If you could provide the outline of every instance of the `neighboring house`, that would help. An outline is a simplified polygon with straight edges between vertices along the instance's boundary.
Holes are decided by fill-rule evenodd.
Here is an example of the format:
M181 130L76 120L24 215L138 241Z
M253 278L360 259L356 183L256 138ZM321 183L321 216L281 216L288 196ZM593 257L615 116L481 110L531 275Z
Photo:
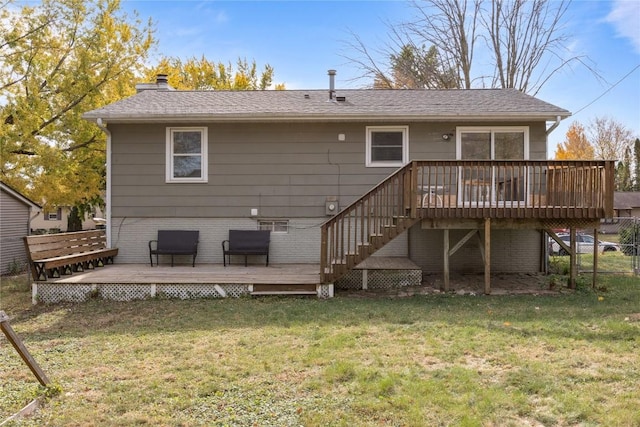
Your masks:
M71 211L71 207L66 206L49 209L45 208L42 214L34 219L31 224L31 228L32 232L44 231L49 232L53 232L57 231L66 233L68 225L68 218ZM102 213L99 208L96 208L96 213L82 220L82 229L87 230L94 229L102 225L100 220ZM97 216L98 220L94 220Z
M427 274L444 271L481 272L486 269L485 250L491 242L491 272L541 272L546 239L540 230L596 223L612 208L603 195L608 186L603 177L612 171L613 162L556 162L547 160L547 136L570 112L513 89L443 90L335 90L332 72L328 90L249 91L177 91L168 86L165 76L160 75L155 83L138 85L136 95L85 114L85 118L99 124L107 134L107 227L111 245L119 248L118 263L144 263L148 261L147 241L155 238L158 229L193 229L201 231L198 258L200 263L222 263L221 243L232 229L271 229L271 263L321 263L324 282L334 280L370 254L409 258ZM468 230L485 230L489 231L472 240Z
M614 217L633 217L640 218L640 192L614 192Z
M1 182L0 183L0 274L5 274L21 270L27 263L27 258L23 238L29 234L30 227L30 223L39 212L41 207L16 190Z
M640 192L615 192L613 197L614 211L613 216L610 218L603 219L600 229L601 232L607 234L616 234L620 232L620 230L628 226L634 222L640 221Z

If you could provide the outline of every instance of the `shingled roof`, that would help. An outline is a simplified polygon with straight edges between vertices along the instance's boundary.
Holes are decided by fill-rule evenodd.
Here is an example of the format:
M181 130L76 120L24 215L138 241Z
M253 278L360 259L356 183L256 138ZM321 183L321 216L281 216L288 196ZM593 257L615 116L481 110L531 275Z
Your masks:
M245 91L185 91L154 89L142 90L130 97L84 114L84 119L93 120L101 119L110 123L176 121L316 121L395 120L429 121L456 120L556 120L557 116L564 118L570 115L568 111L513 89L427 90L359 90L355 89L337 90L333 99L329 99L329 92L325 90Z

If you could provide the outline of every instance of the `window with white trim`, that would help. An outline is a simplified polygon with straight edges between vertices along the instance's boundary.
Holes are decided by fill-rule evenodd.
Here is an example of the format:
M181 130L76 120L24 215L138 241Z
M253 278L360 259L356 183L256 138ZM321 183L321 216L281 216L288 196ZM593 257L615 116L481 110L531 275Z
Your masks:
M169 127L166 131L166 181L174 183L179 182L208 182L207 168L208 159L207 152L208 144L207 131L207 127Z
M366 126L366 167L389 167L402 166L408 162L408 150L409 146L408 141L408 126Z
M288 233L289 225L289 220L259 220L258 227L259 225L259 230L268 230L274 233Z

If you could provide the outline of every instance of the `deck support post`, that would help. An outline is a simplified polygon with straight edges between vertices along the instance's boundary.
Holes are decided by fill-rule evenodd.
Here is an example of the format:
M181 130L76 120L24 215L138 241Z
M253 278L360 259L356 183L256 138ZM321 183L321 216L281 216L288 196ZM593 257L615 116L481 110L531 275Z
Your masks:
M570 227L570 266L569 289L576 289L577 252L576 231L575 227Z
M599 246L599 242L598 229L594 228L594 241L593 264L592 288L595 290L597 286L597 274L598 266Z
M443 253L444 259L444 286L443 291L447 292L449 290L450 282L449 249L450 242L449 237L449 229L445 228L443 231L443 249L444 255Z
M490 240L491 222L490 218L485 218L484 231L484 293L488 295L491 293L491 282L490 278L491 264L490 260L491 256L490 246L491 248Z

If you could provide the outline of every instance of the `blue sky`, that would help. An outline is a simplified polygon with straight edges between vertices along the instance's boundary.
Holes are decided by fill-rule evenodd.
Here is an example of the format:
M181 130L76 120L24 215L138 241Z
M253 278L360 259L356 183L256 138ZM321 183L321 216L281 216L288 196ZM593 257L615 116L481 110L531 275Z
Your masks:
M151 17L155 23L159 54L184 58L206 56L209 60L235 63L238 57L255 60L259 67L269 64L275 68L275 83L284 83L288 89L320 89L328 87L327 69L337 69L336 88L356 88L364 86L367 81L354 81L360 71L344 57L358 56L347 45L354 40L350 33L357 34L372 51L389 42L387 23L404 22L412 16L412 10L405 1L163 1L123 0L123 9L137 11L143 19ZM575 115L565 120L549 137L549 157L553 156L557 144L563 141L569 126L575 119L585 125L595 117L608 116L623 124L640 137L640 0L594 1L575 0L569 7L566 33L570 36L568 47L575 55L587 55L604 80L600 81L583 68L575 66L558 74L543 87L536 97L571 111Z

